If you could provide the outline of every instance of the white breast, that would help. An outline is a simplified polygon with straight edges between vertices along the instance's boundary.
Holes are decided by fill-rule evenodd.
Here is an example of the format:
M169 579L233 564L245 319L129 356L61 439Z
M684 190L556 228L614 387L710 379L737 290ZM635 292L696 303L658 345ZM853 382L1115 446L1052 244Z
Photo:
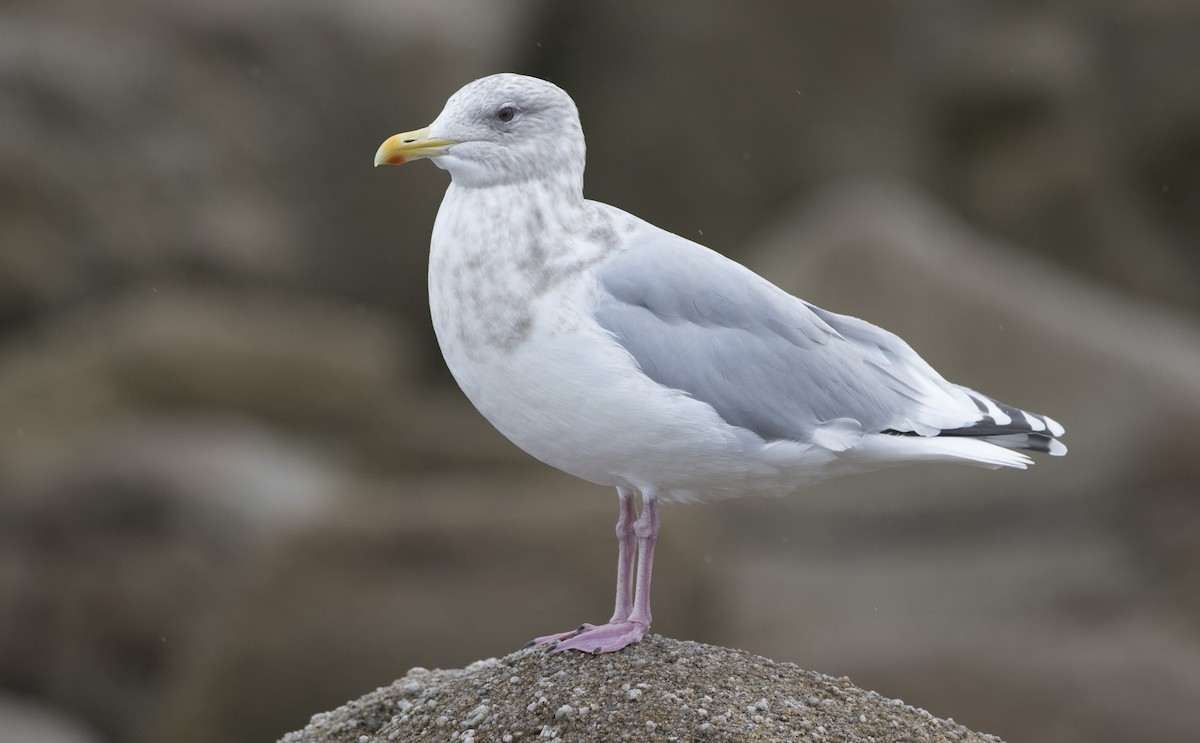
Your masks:
M447 365L467 397L498 430L526 452L548 464L594 483L653 491L668 499L718 498L796 488L795 473L782 473L778 463L784 459L794 464L805 458L804 452L790 452L786 458L772 456L753 435L725 423L709 405L662 386L642 374L635 361L591 316L599 287L590 270L562 270L546 281L546 271L529 269L526 225L519 221L496 231L496 220L464 219L463 199L478 198L478 193L456 194L452 185L436 221L431 248L429 286L432 321ZM554 257L538 256L551 266L595 265L604 258L585 254L596 242L575 241L570 233L547 231L542 224L542 239L553 240ZM491 234L477 232L478 224L493 224Z

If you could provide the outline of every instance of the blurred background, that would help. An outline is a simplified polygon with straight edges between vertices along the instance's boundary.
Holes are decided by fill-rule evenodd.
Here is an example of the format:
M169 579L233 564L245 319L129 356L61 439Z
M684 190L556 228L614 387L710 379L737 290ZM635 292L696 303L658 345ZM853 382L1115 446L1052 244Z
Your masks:
M374 170L369 163L384 137L427 124L462 83L503 69L548 77L575 96L590 140L587 193L734 257L821 306L877 322L902 335L948 377L1065 423L1071 454L1020 473L923 466L831 482L785 500L664 507L655 589L656 632L737 647L852 681L1013 741L1200 741L1200 5L1192 0L1061 2L611 2L371 0L10 0L0 7L0 742L271 741L323 711L401 676L410 666L451 667L516 650L531 636L608 618L615 568L614 493L548 470L507 443L470 407L446 374L428 323L424 277L430 228L448 176L427 163Z

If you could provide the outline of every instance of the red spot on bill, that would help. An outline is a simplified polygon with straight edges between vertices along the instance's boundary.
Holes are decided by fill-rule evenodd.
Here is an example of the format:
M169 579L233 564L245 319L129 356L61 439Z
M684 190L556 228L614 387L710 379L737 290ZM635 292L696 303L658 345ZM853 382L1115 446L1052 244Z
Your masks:
M386 157L386 163L391 165L395 165L402 164L406 162L405 158L402 155L396 154Z

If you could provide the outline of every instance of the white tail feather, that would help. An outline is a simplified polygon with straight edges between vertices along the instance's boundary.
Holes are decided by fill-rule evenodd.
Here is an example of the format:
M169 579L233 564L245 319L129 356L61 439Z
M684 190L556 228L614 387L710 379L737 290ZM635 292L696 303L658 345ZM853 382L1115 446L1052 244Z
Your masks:
M1032 459L1024 454L977 438L963 437L937 437L903 436L883 434L870 434L865 436L854 450L859 456L884 463L888 462L951 461L989 468L1008 467L1024 469L1033 463Z

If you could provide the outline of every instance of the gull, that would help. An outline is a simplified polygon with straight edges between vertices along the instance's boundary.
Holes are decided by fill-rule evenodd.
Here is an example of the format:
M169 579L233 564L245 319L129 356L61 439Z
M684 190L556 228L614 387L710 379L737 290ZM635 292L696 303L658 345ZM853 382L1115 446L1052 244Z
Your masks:
M429 127L392 136L377 149L375 165L430 159L452 178L432 227L428 281L432 322L445 362L463 392L486 419L517 446L548 465L618 492L616 608L609 622L536 638L529 644L592 653L614 652L642 639L651 624L650 586L661 501L695 501L790 493L823 478L912 462L941 461L1022 469L1033 462L1022 450L1063 455L1062 426L1047 416L1026 412L945 379L900 338L866 321L826 311L791 295L721 254L583 195L585 141L576 105L566 92L548 81L505 72L475 80L453 94Z

